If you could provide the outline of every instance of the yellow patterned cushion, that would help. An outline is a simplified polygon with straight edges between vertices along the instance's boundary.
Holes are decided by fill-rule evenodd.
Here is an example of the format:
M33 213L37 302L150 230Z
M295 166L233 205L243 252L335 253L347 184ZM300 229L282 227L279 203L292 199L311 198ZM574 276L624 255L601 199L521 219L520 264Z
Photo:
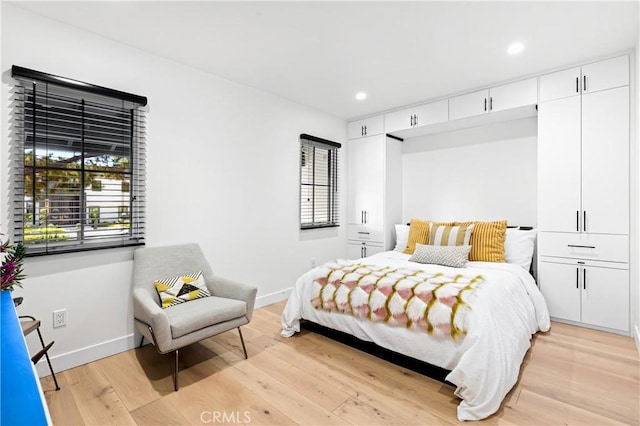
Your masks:
M505 262L505 251L504 247L505 235L507 227L507 220L502 221L486 222L468 222L456 223L456 225L466 225L475 224L472 234L470 243L472 247L469 257L469 261L501 262Z
M409 233L407 241L407 245L403 252L403 253L408 254L413 254L415 250L416 244L428 244L429 233L430 227L432 222L415 219L411 219L410 224Z
M197 272L167 279L156 280L154 283L157 291L160 297L162 308L167 308L182 303L200 298L211 296L211 295L206 285L201 271Z
M453 225L433 224L431 228L429 240L429 245L438 246L463 246L470 245L470 242L474 224L470 224L451 226Z

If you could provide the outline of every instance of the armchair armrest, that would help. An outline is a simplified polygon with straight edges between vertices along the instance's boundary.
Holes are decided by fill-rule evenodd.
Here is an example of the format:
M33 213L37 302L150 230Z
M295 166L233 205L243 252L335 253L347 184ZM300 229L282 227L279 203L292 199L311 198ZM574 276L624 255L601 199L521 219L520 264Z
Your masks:
M214 276L213 281L208 287L214 296L229 298L243 301L247 303L247 319L251 320L255 304L255 300L257 292L257 288L256 287L241 283L233 280L218 276Z
M154 300L150 298L147 290L142 288L136 288L133 292L133 300L134 318L152 327L158 349L162 352L171 345L171 336L169 320L165 312Z

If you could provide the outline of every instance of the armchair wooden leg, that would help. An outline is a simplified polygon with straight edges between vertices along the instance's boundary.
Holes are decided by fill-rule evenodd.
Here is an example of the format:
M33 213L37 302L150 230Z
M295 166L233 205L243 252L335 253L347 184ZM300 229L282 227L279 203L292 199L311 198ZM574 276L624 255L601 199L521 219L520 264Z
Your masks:
M140 349L143 345L144 341L144 335L142 335L139 347Z
M178 391L179 388L178 383L178 367L179 369L178 363L179 351L175 349L174 371L174 391Z
M248 357L245 344L242 333L240 327L236 328L238 329L239 334L242 345L243 350L245 359L248 359Z

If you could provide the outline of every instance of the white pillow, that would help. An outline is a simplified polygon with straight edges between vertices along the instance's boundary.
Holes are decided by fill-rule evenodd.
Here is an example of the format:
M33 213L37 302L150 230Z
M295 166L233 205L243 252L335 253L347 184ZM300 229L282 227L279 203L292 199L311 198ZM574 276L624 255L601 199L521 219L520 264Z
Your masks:
M427 264L435 264L459 268L464 267L467 262L471 247L470 245L452 246L439 246L416 244L416 248L413 255L410 257L409 261Z
M396 241L396 245L394 249L396 251L400 251L400 252L404 251L407 245L408 241L408 237L410 226L405 224L395 224Z
M537 232L535 229L531 230L521 230L514 228L507 228L505 236L505 261L508 263L520 264L526 271L529 271L531 266Z

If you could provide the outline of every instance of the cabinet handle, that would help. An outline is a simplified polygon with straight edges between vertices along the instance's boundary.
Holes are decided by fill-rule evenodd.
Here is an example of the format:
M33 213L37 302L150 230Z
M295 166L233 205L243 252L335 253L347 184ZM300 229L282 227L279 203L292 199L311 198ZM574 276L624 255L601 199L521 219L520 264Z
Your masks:
M487 109L487 98L484 98L484 110L486 113Z
M595 246L577 245L568 244L567 246L569 247L578 248L586 248L593 249L597 248Z
M415 115L414 116L414 122L415 126L418 126L418 118L417 114Z
M576 231L580 232L580 216L579 211L576 211Z
M371 234L369 233L371 232L367 232L359 231L358 234L367 235Z
M489 111L492 111L492 97L490 97L489 100Z
M583 92L586 92L587 90L587 78L585 74L583 77Z
M579 289L579 268L576 268L576 288Z
M367 222L367 218L368 220L367 215L367 211L364 211L364 224L368 223Z
M587 278L586 273L586 268L584 268L583 271L583 289L586 290L586 282Z
M579 93L579 77L576 77L576 93Z
M410 117L410 127L413 127L414 123L413 120L414 116L412 114Z
M587 218L586 220L587 216L586 210L584 211L583 212L583 231L586 232L587 230L586 224Z
M364 129L364 135L366 136L368 132L367 130L367 126L365 124Z

